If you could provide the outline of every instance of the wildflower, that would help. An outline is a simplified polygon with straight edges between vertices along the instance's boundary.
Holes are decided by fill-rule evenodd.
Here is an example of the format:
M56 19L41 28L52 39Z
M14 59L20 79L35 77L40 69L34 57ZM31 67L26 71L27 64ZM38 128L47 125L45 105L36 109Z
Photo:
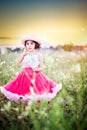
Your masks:
M1 65L5 64L5 61L2 61L0 64Z
M14 73L17 75L20 73L18 72Z
M80 64L76 64L76 67L75 65L77 72L81 72L81 69Z
M11 102L9 102L11 101L7 102L7 104L4 104L4 108L7 112L8 111L11 109Z
M18 118L19 119L23 119L25 117L23 115L19 115Z

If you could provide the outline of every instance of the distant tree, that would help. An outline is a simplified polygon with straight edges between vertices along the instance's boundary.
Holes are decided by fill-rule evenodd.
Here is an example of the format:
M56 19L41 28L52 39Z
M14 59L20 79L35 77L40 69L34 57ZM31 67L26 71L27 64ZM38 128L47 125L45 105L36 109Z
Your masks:
M67 43L69 44L65 44L61 47L66 51L71 51L75 48L74 47L73 43Z

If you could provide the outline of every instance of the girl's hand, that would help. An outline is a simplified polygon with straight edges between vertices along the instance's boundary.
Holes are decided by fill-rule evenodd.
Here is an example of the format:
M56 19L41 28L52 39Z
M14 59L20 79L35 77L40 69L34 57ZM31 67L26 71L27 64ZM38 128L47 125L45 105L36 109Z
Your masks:
M33 71L38 71L38 68L33 68Z
M39 67L37 68L33 68L33 71L42 71L43 69L43 67Z

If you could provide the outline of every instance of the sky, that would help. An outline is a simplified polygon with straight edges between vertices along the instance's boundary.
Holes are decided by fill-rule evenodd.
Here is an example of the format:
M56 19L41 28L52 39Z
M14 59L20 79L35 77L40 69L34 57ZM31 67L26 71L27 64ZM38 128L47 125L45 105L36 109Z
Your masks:
M21 44L21 42L24 38L25 37L31 34L36 35L34 36L40 37L40 39L47 41L52 44L54 45L61 44L72 43L77 45L78 44L82 45L87 44L87 0L1 0L0 3L0 44Z

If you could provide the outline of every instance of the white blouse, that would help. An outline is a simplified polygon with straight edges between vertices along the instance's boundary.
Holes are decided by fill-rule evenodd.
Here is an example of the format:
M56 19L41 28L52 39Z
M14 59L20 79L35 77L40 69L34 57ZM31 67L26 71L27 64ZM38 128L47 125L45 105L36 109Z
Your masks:
M36 68L40 65L39 56L36 52L35 54L28 54L24 57L23 62L23 68L29 67Z

